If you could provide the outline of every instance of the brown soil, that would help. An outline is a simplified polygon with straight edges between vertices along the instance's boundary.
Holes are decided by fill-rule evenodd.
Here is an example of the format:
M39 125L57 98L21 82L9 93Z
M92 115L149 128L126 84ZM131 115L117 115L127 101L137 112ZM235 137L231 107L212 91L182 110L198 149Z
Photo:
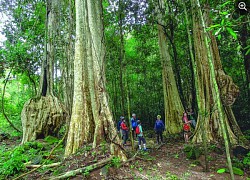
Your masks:
M111 167L106 171L105 167L92 171L93 172L78 175L68 179L78 180L87 179L91 180L98 179L96 180L105 179L147 179L158 180L164 179L203 180L219 180L230 179L229 173L218 174L216 171L221 168L226 168L226 160L225 153L221 154L214 152L209 152L209 172L204 172L205 163L203 154L198 160L193 160L187 159L183 150L184 146L183 141L173 143L169 143L154 147L154 146L146 152L140 151L134 160L128 163L124 164L120 168ZM62 165L57 167L46 169L41 169L28 175L24 178L29 180L48 179L53 176L57 176L65 172L87 166L96 162L98 162L110 156L110 152L108 151L109 145L104 146L100 146L94 150L85 147L76 154L68 158L64 159ZM246 179L250 176L249 171L242 176L235 175L236 180ZM12 146L17 145L20 141L9 140L8 142L4 141L6 145ZM131 157L133 156L133 152L129 152ZM125 148L129 150L131 146Z

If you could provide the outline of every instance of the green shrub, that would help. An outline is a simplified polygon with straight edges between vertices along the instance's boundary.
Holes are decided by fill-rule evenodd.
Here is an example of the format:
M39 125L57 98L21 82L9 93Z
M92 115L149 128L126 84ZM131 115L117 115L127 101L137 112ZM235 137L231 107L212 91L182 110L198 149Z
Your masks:
M59 142L59 139L55 137L51 136L47 136L44 140L48 143L50 144L54 144Z
M250 166L250 151L247 155L247 156L244 157L243 162L244 165Z
M25 170L25 168L24 163L28 161L28 156L27 156L24 154L23 154L25 150L24 149L22 146L20 146L18 147L11 152L13 153L8 152L4 153L4 157L0 163L1 166L0 171L0 176L4 176L8 177L18 173L21 171Z
M200 157L201 153L201 149L199 147L188 145L187 144L184 148L184 152L185 152L187 158L190 159L198 159Z

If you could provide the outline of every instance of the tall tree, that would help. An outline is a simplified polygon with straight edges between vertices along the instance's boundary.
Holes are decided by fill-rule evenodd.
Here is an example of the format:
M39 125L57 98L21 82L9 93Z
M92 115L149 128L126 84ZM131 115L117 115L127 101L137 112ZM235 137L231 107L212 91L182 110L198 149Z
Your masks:
M178 91L176 82L172 66L171 58L169 52L169 46L167 40L166 29L166 22L163 20L166 18L164 18L167 12L166 5L164 0L159 0L157 6L157 14L158 20L157 18L158 24L157 26L158 30L158 34L160 53L161 57L162 69L163 89L164 95L165 115L165 119L166 131L171 134L177 133L181 132L182 128L181 123L182 125L181 119L182 115L181 115L184 110Z
M125 154L120 149L118 145L119 141L110 108L108 102L108 96L105 85L106 82L105 77L105 65L104 60L105 56L104 35L102 7L102 4L100 0L95 1L89 0L76 0L76 41L75 48L74 71L74 92L72 113L69 130L65 152L66 156L76 152L79 147L83 145L83 143L93 143L93 148L100 144L104 140L105 140L111 143L111 152L125 160L126 158Z
M31 99L26 102L23 108L21 116L22 123L23 129L23 136L22 143L44 137L48 135L57 135L59 131L61 126L65 121L67 113L62 103L59 102L58 98L55 97L53 93L53 81L54 67L56 47L55 42L56 28L56 16L57 6L58 0L48 0L47 2L46 15L47 19L46 24L46 29L45 33L47 38L45 42L45 52L40 79L40 87L38 92L37 97Z
M195 58L198 77L197 81L198 89L196 89L200 96L200 100L199 104L200 110L204 116L201 120L199 116L198 119L195 134L192 141L197 142L202 142L202 132L205 131L208 141L217 141L223 137L222 124L219 123L218 119L222 119L225 124L225 128L231 143L234 144L239 140L236 137L242 137L242 134L238 126L230 106L234 103L238 93L238 87L233 83L231 78L227 74L226 76L222 68L218 48L214 36L210 33L208 33L209 37L206 36L206 32L202 31L203 27L202 22L203 17L205 22L209 23L208 11L201 16L199 7L196 0L191 0L192 7L193 30L194 40ZM212 78L213 69L211 69L210 58L211 58L214 66L216 78L216 82L218 85L220 95L218 100L216 88L214 82ZM209 49L207 49L206 38L211 38L211 43L209 43ZM217 102L222 101L223 103L220 108ZM202 122L206 130L201 128ZM211 54L208 53L209 50ZM205 25L208 27L208 24Z

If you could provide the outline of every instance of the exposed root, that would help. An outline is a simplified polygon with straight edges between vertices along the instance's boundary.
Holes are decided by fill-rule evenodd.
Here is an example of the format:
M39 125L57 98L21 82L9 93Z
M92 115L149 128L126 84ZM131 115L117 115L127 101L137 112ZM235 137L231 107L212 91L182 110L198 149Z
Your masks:
M31 99L27 102L25 104L22 111L21 117L23 129L23 135L22 144L29 141L35 140L38 138L42 138L48 136L48 135L57 136L59 131L61 127L65 122L68 115L64 107L55 96L49 96L43 97L43 96L38 99L35 98Z

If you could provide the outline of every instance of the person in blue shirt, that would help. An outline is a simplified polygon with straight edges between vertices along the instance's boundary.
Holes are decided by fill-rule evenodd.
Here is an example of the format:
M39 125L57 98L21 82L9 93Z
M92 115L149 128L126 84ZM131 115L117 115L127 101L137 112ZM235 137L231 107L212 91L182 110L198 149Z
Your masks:
M159 115L157 115L157 119L155 123L154 129L156 133L157 137L157 143L160 144L160 139L161 141L162 144L163 142L163 134L162 136L164 129L165 131L165 126L162 120L161 121L161 116Z
M135 130L137 126L137 122L136 115L135 113L132 113L131 123L132 129L132 135L135 140L136 136Z
M139 150L142 150L142 142L143 144L143 150L146 151L147 150L146 147L146 141L143 135L143 129L142 131L141 121L139 120L137 121L138 127L137 125L138 130L139 130L137 135L138 139ZM136 132L137 134L137 129Z
M120 134L122 138L122 135L121 124L124 118L125 117L121 116L120 119L117 124L117 132L120 133Z

